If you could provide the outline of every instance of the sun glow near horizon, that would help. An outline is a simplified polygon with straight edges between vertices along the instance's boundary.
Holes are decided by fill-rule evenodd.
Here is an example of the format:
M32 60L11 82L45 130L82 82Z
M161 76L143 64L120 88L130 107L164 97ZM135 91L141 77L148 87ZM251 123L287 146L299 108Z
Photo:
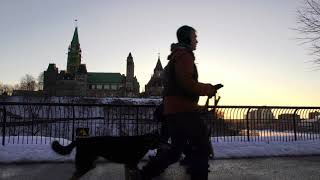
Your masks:
M67 49L72 37L74 27L73 20L78 19L79 35L83 58L89 72L118 72L125 75L126 57L130 51L133 55L135 66L135 74L140 84L140 92L152 75L159 52L163 67L167 64L166 56L170 53L170 44L176 41L175 33L177 28L186 24L194 27L197 31L199 42L195 52L200 82L216 84L221 83L225 85L219 92L221 99L220 105L278 105L301 106L320 106L320 93L319 72L309 72L310 64L306 64L312 57L308 55L308 51L295 40L297 33L291 29L296 26L296 11L300 4L300 0L279 0L259 1L255 0L239 1L208 1L204 0L194 1L150 1L146 0L132 1L128 0L120 1L113 0L107 1L80 2L73 0L67 2L51 1L40 2L31 0L27 3L6 1L0 7L0 19L2 23L2 28L0 50L1 57L0 82L16 84L24 74L31 74L36 77L48 67L48 63L56 63L60 70L65 69L67 60ZM201 99L200 104L205 102Z

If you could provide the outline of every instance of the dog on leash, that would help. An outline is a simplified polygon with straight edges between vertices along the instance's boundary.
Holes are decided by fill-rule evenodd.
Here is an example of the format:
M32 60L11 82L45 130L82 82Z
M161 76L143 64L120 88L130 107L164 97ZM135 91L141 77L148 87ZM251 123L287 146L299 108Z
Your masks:
M162 145L169 145L164 141L163 141L158 133L150 133L145 135L137 136L122 136L118 137L110 136L93 137L83 138L78 138L70 144L66 146L61 145L57 140L52 143L52 149L56 152L61 155L65 155L70 154L74 147L76 149L75 162L76 170L70 180L76 180L78 179L90 170L94 168L94 161L98 159L98 157L102 157L113 162L125 164L128 168L133 170L137 169L137 165L140 161L150 149L155 149Z

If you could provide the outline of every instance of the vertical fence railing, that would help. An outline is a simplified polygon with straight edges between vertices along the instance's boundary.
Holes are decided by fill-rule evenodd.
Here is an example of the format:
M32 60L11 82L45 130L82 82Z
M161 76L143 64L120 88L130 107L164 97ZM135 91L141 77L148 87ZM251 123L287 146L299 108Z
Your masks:
M5 141L6 127L6 118L7 120L6 113L6 108L7 107L3 106L3 116L2 131L2 137L3 135L2 140L2 145L4 146L5 145Z
M76 140L75 139L75 106L72 106L72 141Z
M223 137L223 139L217 138L216 141L220 140L229 141L280 141L289 142L287 141L310 140L320 140L320 107L296 107L274 106L217 106L220 116L222 116L223 121L218 121L216 125L220 123L222 126L216 127L212 135L213 137ZM226 131L220 131L224 126Z
M297 110L296 108L293 114L293 123L294 137L295 141L297 141L297 122L296 121L298 120L296 120L298 108Z
M34 134L34 115L35 114L31 113L31 126L32 138ZM31 107L30 106L30 108L31 108ZM33 141L33 138L32 139Z
M247 140L250 141L250 130L249 117L249 113L251 108L248 108L248 110L246 114L246 118L247 132Z
M137 107L136 110L136 134L139 134L139 107Z
M140 135L158 128L159 122L153 121L152 113L154 112L156 105L119 105L97 104L77 104L47 103L8 103L0 102L0 129L2 126L2 145L9 143L22 143L31 141L32 144L34 138L36 143L38 137L62 138L73 141L76 137L76 129L80 127L89 128L90 136L101 136L105 135L116 136L123 136ZM211 115L215 120L210 122L211 136L220 141L279 141L320 140L320 107L293 107L239 106L218 106ZM39 140L41 144L43 140Z

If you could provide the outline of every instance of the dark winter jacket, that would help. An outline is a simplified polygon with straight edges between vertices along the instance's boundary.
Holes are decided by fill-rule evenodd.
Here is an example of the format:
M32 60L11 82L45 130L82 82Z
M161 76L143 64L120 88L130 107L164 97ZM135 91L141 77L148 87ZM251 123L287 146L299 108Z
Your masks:
M164 80L165 88L163 93L164 97L164 115L173 114L184 112L194 112L198 111L198 105L199 96L204 96L209 94L212 89L210 85L198 82L198 75L196 66L194 62L195 58L193 52L188 47L178 44L173 44L171 48L171 53L168 57L169 62L164 71Z

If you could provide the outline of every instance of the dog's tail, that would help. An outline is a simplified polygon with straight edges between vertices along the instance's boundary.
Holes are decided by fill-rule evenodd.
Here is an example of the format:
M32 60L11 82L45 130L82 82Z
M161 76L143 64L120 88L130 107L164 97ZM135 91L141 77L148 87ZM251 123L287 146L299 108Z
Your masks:
M76 145L76 143L74 141L69 144L70 145L65 146L61 145L58 141L54 141L52 144L52 148L55 152L59 154L64 155L70 154L73 149Z

